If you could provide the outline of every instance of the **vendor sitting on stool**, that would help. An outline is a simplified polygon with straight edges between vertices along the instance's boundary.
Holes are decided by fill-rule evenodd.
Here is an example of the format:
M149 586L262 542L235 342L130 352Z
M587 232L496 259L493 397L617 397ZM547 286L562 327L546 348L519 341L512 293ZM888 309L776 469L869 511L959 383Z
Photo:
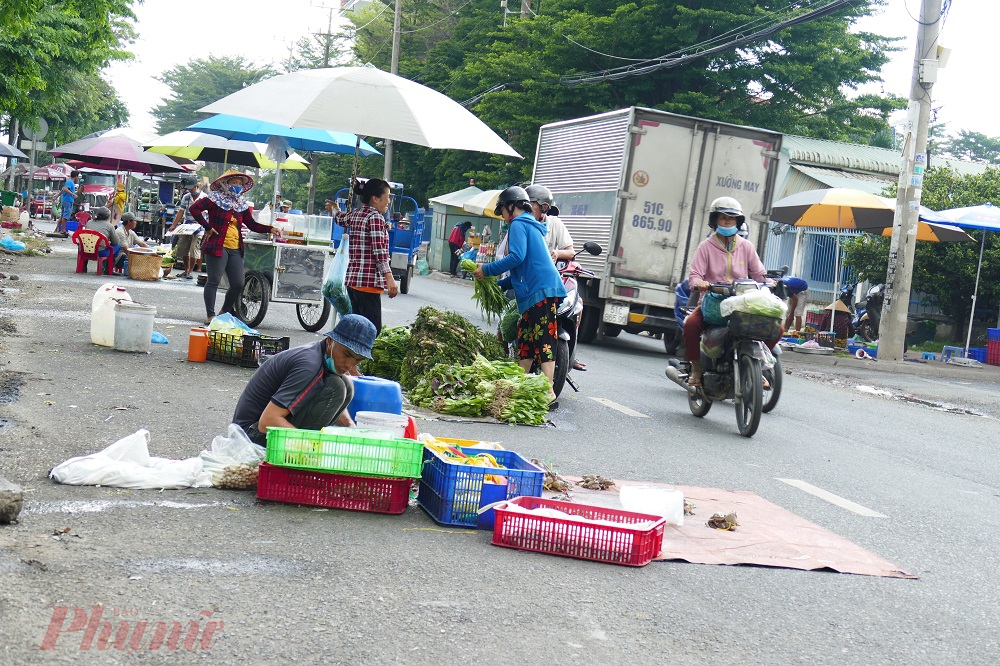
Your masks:
M353 397L354 390L351 376L358 376L357 363L371 358L371 349L376 337L375 325L360 315L351 314L343 317L334 329L320 341L287 350L267 359L251 377L236 406L233 422L240 426L254 442L266 447L267 429L273 427L319 430L330 425L353 426L353 422L346 410Z
M122 240L117 231L111 224L111 210L104 206L91 209L95 217L87 223L86 229L92 231L98 232L105 236L110 244L116 258L121 250ZM108 256L109 249L98 249L98 256L103 257Z

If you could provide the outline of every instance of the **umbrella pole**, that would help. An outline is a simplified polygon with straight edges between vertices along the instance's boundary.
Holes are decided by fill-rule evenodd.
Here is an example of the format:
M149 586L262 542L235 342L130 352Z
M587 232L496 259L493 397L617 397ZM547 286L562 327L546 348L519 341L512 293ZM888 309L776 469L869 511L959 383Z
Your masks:
M984 228L980 252L974 293L972 297L972 311L971 311L965 348L965 358L968 358L968 352L971 340L971 335L973 327L980 276L986 236L988 232Z
M349 192L347 204L347 210L350 211L352 209L354 193L354 185L357 179L359 159L359 155L361 136L357 135L356 145L353 163L351 180L349 186Z
M833 292L834 299L833 303L835 304L839 297L839 278L840 256L841 234L841 213L842 207L838 207L836 247L835 254L834 294ZM835 306L831 311L830 333L834 333L834 325L836 310Z

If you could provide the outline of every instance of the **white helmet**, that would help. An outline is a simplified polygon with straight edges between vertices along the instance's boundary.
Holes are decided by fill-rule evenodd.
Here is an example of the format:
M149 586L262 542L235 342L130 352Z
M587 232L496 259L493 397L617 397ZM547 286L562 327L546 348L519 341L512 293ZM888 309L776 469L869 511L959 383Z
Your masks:
M716 229L716 220L720 212L737 218L737 226L742 225L745 221L745 217L741 205L735 198L729 197L719 197L712 202L709 209L709 225L712 229Z

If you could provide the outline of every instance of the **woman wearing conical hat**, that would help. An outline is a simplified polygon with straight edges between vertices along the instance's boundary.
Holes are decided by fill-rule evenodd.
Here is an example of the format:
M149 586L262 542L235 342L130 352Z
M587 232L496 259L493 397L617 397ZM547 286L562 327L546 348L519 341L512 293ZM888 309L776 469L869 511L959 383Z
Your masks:
M243 226L260 233L277 233L272 226L259 224L252 218L251 203L243 197L254 185L253 177L232 168L211 183L209 196L199 199L189 208L189 212L206 230L202 246L202 253L206 260L208 276L204 289L204 297L207 325L216 314L216 303L217 291L223 274L227 274L229 285L221 311L238 317L237 303L244 285L244 246L242 232Z

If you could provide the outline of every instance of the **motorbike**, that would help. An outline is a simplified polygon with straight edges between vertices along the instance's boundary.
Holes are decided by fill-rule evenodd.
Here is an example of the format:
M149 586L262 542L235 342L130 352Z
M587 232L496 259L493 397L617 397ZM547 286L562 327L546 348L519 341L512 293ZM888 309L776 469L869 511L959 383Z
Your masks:
M764 382L762 411L767 414L776 407L782 391L783 373L781 361L782 350L777 344L771 351L774 361L773 365L763 367ZM675 316L678 326L676 334L676 348L683 349L683 324L686 317L697 305L697 301L692 299L687 280L682 280L675 289ZM783 300L788 299L781 279L788 272L788 265L779 270L767 271L766 277L776 283L770 291Z
M878 340L881 315L884 298L884 284L878 284L870 287L865 298L858 304L853 323L857 335L869 342L874 342Z
M583 251L596 257L603 252L603 248L595 242L587 241L571 260L560 260L555 263L562 280L567 296L561 300L557 309L557 325L558 329L553 380L553 391L558 398L566 384L570 385L576 393L580 390L569 374L574 362L578 336L578 329L584 306L582 296L579 291L578 278L596 278L594 273L582 267L575 260ZM508 342L508 349L512 358L516 358L516 343ZM499 331L500 339L504 340L503 331ZM532 366L532 372L537 372L539 368Z
M780 319L733 313L727 327L707 327L703 339L711 337L716 341L718 353L712 359L702 348L701 361L703 370L702 387L692 387L687 384L691 366L676 359L670 359L666 376L688 392L689 408L694 416L701 418L708 414L713 402L731 399L735 402L736 420L740 434L751 438L758 428L761 415L764 411L764 397L763 380L765 369L770 370L768 377L773 391L781 371L775 372L776 358L765 345L765 341L777 337L781 324ZM719 283L711 285L709 291L728 297L745 293L763 287L752 280L739 280L731 284ZM775 395L771 409L778 401Z

